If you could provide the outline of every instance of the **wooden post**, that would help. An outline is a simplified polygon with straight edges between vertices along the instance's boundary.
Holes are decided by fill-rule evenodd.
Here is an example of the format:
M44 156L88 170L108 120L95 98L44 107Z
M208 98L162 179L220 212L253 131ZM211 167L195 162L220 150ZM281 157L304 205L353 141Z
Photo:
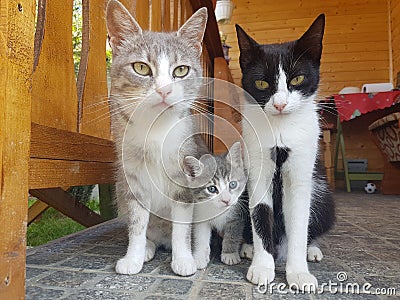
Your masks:
M0 5L0 136L0 233L1 240L0 245L0 299L25 299L25 268L26 246L26 229L28 205L28 170L31 112L31 78L33 62L35 1L22 0L18 1L1 0Z
M224 153L235 141L240 141L241 127L240 123L241 119L241 115L235 108L239 109L239 98L232 83L233 81L230 71L225 59L222 57L216 57L214 60L214 75L215 79L226 81L226 85L222 87L222 81L214 83L214 116L214 139L213 143L214 147L214 153Z

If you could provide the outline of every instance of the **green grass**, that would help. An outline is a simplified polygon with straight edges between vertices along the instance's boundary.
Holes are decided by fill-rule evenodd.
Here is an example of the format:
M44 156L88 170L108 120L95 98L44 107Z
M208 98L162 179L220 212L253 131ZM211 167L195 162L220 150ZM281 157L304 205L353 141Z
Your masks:
M73 233L77 232L85 228L85 227L67 217L53 208L49 208L42 214L41 219L30 224L27 229L27 246L36 246L41 245L53 240L64 236ZM99 204L98 200L90 200L87 205L90 208L98 212L99 208ZM29 207L36 201L34 200L29 200Z

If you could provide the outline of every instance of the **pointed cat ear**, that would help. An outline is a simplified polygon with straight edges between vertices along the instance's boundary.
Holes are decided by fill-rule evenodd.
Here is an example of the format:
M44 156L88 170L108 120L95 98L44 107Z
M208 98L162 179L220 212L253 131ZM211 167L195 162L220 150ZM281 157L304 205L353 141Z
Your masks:
M301 55L306 54L312 58L315 61L319 62L321 57L322 51L322 42L324 33L325 21L325 15L321 13L315 20L309 28L303 35L296 43L296 47Z
M114 50L123 43L123 41L130 37L142 34L142 29L126 8L117 0L109 0L106 10L106 23L111 46L113 50Z
M193 14L180 28L177 33L177 36L180 37L185 38L190 44L196 48L201 52L202 46L202 41L204 34L207 22L208 15L206 7L202 7Z
M202 173L204 166L199 160L192 156L186 156L183 161L183 170L185 174L191 177L197 177L202 174Z
M240 52L240 64L243 70L248 63L252 61L252 53L255 48L258 44L255 40L250 37L238 24L235 24L237 35Z
M230 162L231 162L239 166L242 166L243 162L240 142L235 142L230 148L226 159Z

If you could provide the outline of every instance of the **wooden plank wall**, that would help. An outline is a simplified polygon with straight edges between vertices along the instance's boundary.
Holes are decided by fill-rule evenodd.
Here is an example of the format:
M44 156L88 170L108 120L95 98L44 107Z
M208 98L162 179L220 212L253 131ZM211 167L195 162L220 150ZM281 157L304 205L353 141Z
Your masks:
M396 81L397 73L400 72L400 1L396 0L390 0L390 10L391 32L391 37L392 53L393 71L393 75L394 81Z
M236 6L232 19L229 25L220 26L220 30L227 35L227 43L233 47L230 52L232 59L230 65L235 83L240 84L241 75L238 60L239 53L234 25L236 23L240 25L256 40L261 43L273 43L291 40L299 38L317 16L321 13L326 13L326 27L321 68L321 84L320 95L324 96L339 91L345 86L360 86L365 83L389 81L389 60L388 9L387 0L358 0L354 1L340 0L321 1L299 0L289 0L280 2L268 0L233 0ZM399 7L398 1L392 0Z
M320 98L339 92L344 86L354 86L361 87L363 83L388 82L393 74L400 70L400 2L396 0L357 0L353 1L339 0L322 1L300 0L289 0L282 2L267 0L233 0L236 6L230 25L220 25L220 30L227 35L227 42L232 48L230 52L231 59L230 66L235 83L241 85L241 74L238 60L239 54L234 23L240 24L258 43L276 43L299 38L320 13L326 13L326 25L321 70ZM382 156L371 138L368 125L392 110L382 110L343 124L348 158L368 158L369 170L383 171L384 165ZM391 70L389 42L389 24L391 14L391 38L393 58L393 70Z

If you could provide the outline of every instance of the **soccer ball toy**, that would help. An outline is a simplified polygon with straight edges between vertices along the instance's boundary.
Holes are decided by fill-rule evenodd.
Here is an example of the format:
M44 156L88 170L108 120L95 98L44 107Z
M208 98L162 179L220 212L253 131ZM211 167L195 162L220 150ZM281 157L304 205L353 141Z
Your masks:
M367 183L364 188L365 192L369 194L375 193L376 191L376 185L373 183Z

